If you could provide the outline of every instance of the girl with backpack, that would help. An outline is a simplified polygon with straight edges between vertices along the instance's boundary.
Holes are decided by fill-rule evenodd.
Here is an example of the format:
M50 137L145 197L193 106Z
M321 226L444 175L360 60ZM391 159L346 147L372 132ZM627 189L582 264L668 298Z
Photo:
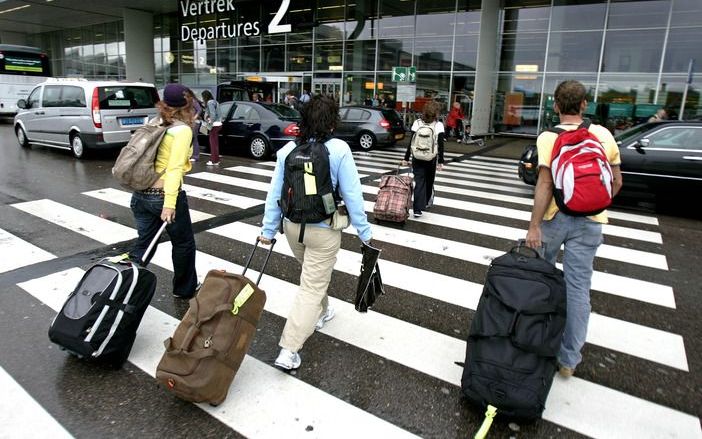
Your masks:
M222 128L222 116L219 110L219 103L214 98L212 94L209 90L202 91L202 95L205 105L205 121L207 122L209 130L209 141L211 157L210 160L206 164L209 166L217 166L220 164L219 145L219 134Z
M443 170L444 158L444 125L438 119L441 109L439 102L432 101L425 105L420 119L415 120L411 128L413 135L402 162L402 166L408 166L411 154L415 184L413 202L413 217L420 217L425 209L431 207L433 200L433 189L436 172Z
M172 244L172 257L174 272L172 293L175 297L188 299L194 296L197 286L195 263L196 248L186 195L181 189L184 175L192 169L190 158L192 154L192 142L193 104L187 93L187 87L180 84L167 84L164 90L164 98L156 104L163 124L169 127L158 148L154 164L155 172L164 174L149 189L133 192L130 206L135 218L138 237L130 256L131 260L140 260L164 221L168 223L166 228Z

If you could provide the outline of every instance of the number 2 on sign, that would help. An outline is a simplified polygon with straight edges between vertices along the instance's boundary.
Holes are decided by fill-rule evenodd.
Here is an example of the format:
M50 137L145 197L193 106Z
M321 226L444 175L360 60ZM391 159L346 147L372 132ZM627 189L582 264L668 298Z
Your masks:
M280 33L284 33L291 32L291 24L281 25L280 23L283 19L289 8L290 0L282 0L281 4L277 12L270 23L268 27L268 34Z

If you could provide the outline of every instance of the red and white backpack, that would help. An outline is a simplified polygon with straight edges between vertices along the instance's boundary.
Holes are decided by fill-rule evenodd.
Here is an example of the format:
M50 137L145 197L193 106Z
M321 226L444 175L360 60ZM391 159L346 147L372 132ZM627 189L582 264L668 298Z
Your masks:
M575 130L570 131L559 128L551 129L558 135L553 148L551 159L551 171L554 184L554 197L561 212L574 216L588 216L600 213L611 205L613 194L613 177L604 146L589 130L590 122L586 120Z

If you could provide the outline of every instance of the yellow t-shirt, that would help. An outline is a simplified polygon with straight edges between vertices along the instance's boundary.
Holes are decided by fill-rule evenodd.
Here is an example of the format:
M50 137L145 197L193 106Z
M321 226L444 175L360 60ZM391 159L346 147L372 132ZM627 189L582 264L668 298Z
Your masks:
M193 168L189 160L192 154L192 130L190 126L184 125L178 125L168 129L159 147L155 162L155 170L157 173L164 172L161 178L164 182L164 207L171 208L175 208L178 193L182 184L184 175Z
M611 166L620 165L621 161L620 157L619 148L612 134L605 127L591 123L589 130L600 142L604 146L608 160ZM537 143L539 167L545 167L550 169L552 152L558 134L548 131L544 131L537 137ZM547 221L552 219L559 210L554 198L552 197L551 201L544 215L543 219ZM609 221L606 210L596 215L588 217L597 222L605 224ZM577 129L579 125L568 125L557 125L557 127L569 131Z

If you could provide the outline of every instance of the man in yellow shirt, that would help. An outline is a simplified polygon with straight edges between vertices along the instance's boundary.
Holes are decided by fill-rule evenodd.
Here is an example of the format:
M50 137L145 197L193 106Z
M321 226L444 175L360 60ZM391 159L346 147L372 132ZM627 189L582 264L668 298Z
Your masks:
M539 170L531 219L526 239L527 246L534 248L545 247L544 256L550 262L555 264L560 247L564 245L563 268L567 292L567 320L558 357L560 375L566 378L572 376L576 367L582 359L581 350L585 343L590 312L590 288L595 254L602 241L602 224L608 223L606 211L590 217L567 215L560 211L553 196L554 185L551 170L552 151L558 134L546 130L537 139ZM554 94L554 111L559 114L560 123L557 127L564 130L576 130L583 122L583 113L587 107L585 87L579 81L564 81L558 85ZM591 124L588 129L604 146L613 176L612 195L616 195L622 187L619 149L611 133L600 125Z

